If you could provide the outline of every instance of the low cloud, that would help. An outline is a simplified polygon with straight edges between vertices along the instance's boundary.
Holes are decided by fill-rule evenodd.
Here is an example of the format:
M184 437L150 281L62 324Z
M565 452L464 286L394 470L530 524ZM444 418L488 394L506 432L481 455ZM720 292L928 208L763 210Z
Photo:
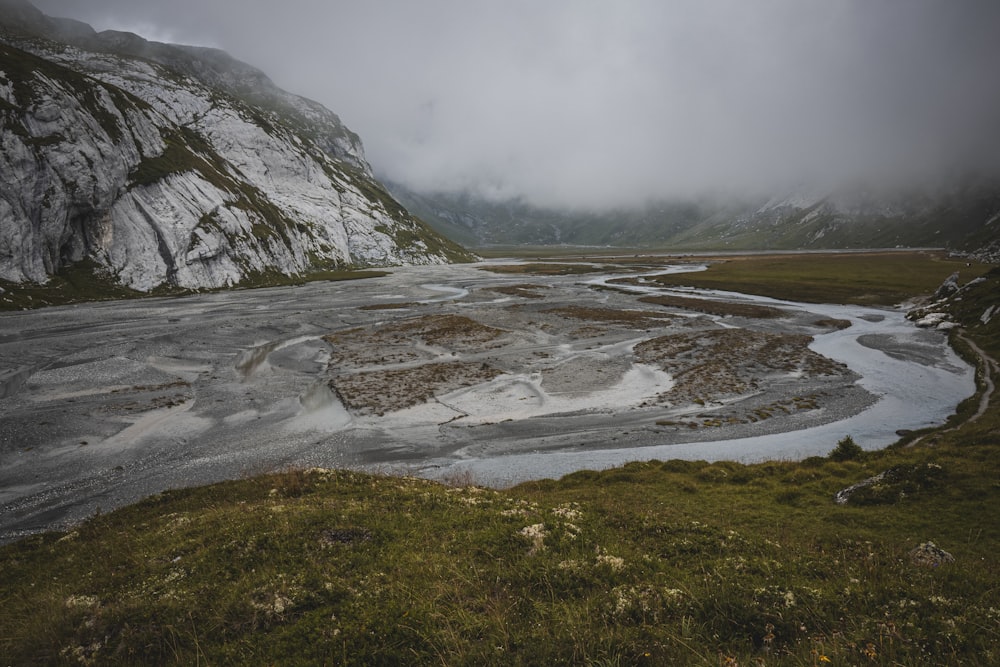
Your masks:
M633 0L617 3L577 0L530 1L380 0L369 2L175 0L169 5L151 0L88 0L85 7L69 0L37 1L46 13L84 19L100 28L132 28L148 37L219 46L269 73L283 87L323 102L364 138L369 159L380 173L419 190L468 190L496 198L520 198L537 204L597 208L628 205L654 199L773 191L809 184L934 182L972 168L996 169L1000 154L1000 90L995 74L1000 58L1000 4L990 0L955 3L930 0L845 1Z

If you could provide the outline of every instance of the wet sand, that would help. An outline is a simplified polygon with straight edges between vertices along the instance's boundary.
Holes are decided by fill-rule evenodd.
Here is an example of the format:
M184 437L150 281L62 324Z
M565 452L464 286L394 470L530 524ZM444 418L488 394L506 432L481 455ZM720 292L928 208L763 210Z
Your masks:
M473 266L403 268L386 277L361 281L62 307L0 315L0 540L67 525L169 488L208 483L292 466L349 467L438 478L466 475L483 484L501 485L639 458L793 458L829 452L839 438L836 425L851 417L872 422L879 406L908 402L921 375L946 396L928 395L918 417L896 409L871 433L870 446L884 446L887 433L941 419L972 390L971 370L946 349L943 335L907 326L897 311L772 303L782 315L764 318L716 315L640 302L649 290L627 293L594 276L539 277L494 274ZM900 376L888 389L848 367L858 361L862 370ZM775 435L802 434L800 445L775 447ZM848 329L831 329L830 318L856 323Z

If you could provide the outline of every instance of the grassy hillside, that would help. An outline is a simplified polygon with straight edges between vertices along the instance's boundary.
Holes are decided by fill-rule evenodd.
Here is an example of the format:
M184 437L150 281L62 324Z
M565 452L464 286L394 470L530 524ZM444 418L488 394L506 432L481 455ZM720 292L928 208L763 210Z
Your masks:
M815 303L830 302L870 305L894 305L914 296L932 294L948 276L957 271L961 282L967 282L986 272L992 266L950 256L944 252L870 252L729 256L715 260L710 270L705 272L665 275L654 279L660 284L740 291L783 299Z
M343 471L293 470L201 488L165 492L129 508L93 518L70 533L33 537L1 548L0 661L5 664L290 664L879 665L987 665L1000 663L1000 467L1000 413L995 404L973 421L979 397L965 401L949 427L922 435L918 445L865 454L831 442L832 457L756 464L655 461L497 490ZM966 323L966 335L994 357L1000 356L1000 317L983 317L1000 296L1000 271L994 270L949 306ZM835 492L889 469L892 473L838 505ZM929 541L950 554L952 561L926 545Z

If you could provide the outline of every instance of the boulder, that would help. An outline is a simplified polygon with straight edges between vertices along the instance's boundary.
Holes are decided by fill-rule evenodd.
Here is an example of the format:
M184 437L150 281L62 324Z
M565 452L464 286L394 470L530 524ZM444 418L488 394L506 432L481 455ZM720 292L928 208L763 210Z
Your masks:
M960 288L958 282L959 276L959 272L954 272L940 286L935 293L933 298L936 300L944 299L958 292Z
M954 562L954 557L949 553L940 548L930 541L928 541L916 547L909 552L909 557L912 564L921 567L935 568L947 563Z

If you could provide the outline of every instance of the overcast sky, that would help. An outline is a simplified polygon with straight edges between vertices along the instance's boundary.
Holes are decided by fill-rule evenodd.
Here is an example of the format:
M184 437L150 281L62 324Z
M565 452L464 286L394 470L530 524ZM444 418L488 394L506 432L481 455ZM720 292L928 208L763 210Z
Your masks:
M46 14L83 19L98 29L127 29L151 39L216 46L266 71L278 85L326 104L363 138L369 160L378 172L418 189L473 190L496 197L520 197L538 204L617 207L653 198L783 189L801 184L933 179L953 174L965 166L1000 162L1000 1L988 0L332 0L34 0Z

